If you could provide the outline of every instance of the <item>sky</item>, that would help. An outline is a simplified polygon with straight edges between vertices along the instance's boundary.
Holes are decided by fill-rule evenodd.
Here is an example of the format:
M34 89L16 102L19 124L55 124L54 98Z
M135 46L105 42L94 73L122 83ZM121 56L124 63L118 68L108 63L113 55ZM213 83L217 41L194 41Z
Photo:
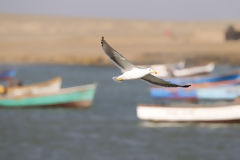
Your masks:
M43 15L56 15L84 17L89 18L132 19L162 20L181 21L216 20L240 20L240 0L117 0L51 0L0 0L0 13L24 14Z

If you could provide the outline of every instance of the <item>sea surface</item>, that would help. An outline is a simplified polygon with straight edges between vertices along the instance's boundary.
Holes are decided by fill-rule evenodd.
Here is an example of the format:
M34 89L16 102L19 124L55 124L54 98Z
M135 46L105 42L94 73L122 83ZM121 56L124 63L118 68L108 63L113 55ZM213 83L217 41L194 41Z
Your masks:
M149 85L139 80L117 83L112 80L112 77L121 74L119 70L112 67L76 66L54 65L17 65L11 67L17 70L17 78L23 81L24 84L28 84L35 83L59 76L63 77L63 87L67 87L91 83L98 83L97 92L92 107L86 110L56 108L58 109L0 109L0 160L238 160L240 156L240 124L189 124L167 123L155 123L138 120L136 116L136 105L140 103L147 103L145 104L157 103L149 96ZM227 67L218 69L219 72L229 69ZM2 68L11 66L1 66Z

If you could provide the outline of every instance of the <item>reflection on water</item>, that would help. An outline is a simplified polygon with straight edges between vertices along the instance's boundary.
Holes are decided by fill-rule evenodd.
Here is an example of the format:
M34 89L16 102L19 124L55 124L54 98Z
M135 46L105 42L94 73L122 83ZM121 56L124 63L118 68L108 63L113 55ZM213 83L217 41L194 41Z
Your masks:
M44 159L59 160L71 159L104 160L112 159L117 160L135 159L140 160L165 160L169 159L174 160L183 160L192 159L197 160L230 159L239 159L240 130L239 126L225 124L221 127L210 124L199 124L198 126L191 124L185 124L155 123L139 121L136 116L136 104L141 103L152 103L153 101L149 94L149 89L147 84L140 81L133 81L118 83L113 82L111 77L120 73L116 68L106 67L60 66L62 65L52 65L48 66L14 66L17 70L17 77L27 84L46 80L58 76L63 76L63 87L98 82L98 87L93 105L90 109L86 110L68 109L0 109L0 159L15 160L15 159L32 160L40 160Z
M182 128L189 127L200 127L208 129L227 128L229 129L234 128L240 128L240 124L238 123L186 123L170 122L159 122L143 121L139 121L139 126L148 128L169 128L173 127L177 128L184 127Z

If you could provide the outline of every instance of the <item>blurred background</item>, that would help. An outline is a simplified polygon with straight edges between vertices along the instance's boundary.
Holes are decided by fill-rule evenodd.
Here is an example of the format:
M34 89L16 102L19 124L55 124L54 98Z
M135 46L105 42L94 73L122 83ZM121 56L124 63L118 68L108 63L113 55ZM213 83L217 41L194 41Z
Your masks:
M227 73L238 70L240 66L240 1L230 0L204 0L198 1L186 0L182 1L176 0L161 1L151 0L146 1L140 0L122 1L100 0L40 0L0 0L0 63L1 70L11 69L16 71L16 78L26 85L47 80L59 76L63 79L63 88L92 83L98 84L91 108L85 110L56 108L18 109L0 108L0 159L22 159L26 160L45 159L97 159L101 160L114 159L162 160L221 159L235 160L239 158L240 124L213 124L153 123L140 120L136 113L136 105L141 104L167 104L171 103L179 104L179 101L162 101L149 94L149 85L140 81L133 81L118 83L112 81L113 76L120 74L119 70L113 66L102 50L100 42L102 36L114 48L135 64L146 65L177 64L181 62L192 67L210 63L214 64L215 68L208 72L208 77L212 73L218 74ZM171 72L166 77L177 77L171 68ZM221 103L225 99L220 99L215 105ZM169 68L165 71L169 73Z
M226 31L231 24L236 31L240 30L239 25L239 1L219 1L215 0L211 1L198 1L194 2L190 0L180 1L175 0L167 1L121 1L114 2L109 0L97 1L93 0L89 1L74 0L66 1L57 1L53 0L49 1L34 1L28 0L18 1L10 0L1 2L0 10L1 14L0 24L1 44L1 62L6 63L16 62L39 63L84 64L104 64L109 63L106 56L101 52L100 45L100 37L104 35L106 40L132 61L139 63L161 63L174 62L186 59L196 63L209 60L224 63L238 63L239 59L239 41L228 41L226 38Z

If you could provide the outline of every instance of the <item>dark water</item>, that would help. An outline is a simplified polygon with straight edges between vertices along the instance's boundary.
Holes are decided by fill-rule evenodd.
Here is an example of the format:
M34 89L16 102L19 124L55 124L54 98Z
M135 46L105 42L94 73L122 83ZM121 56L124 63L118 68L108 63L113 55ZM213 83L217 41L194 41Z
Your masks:
M89 110L66 109L0 109L0 160L41 160L45 159L58 160L111 160L198 160L235 160L239 159L240 153L240 125L237 124L233 125L200 124L196 125L190 124L161 124L139 121L136 116L136 103L153 103L148 90L148 85L140 81L131 81L120 83L116 83L112 81L111 77L120 72L117 69L109 67L55 66L15 66L18 72L17 77L25 82L25 84L34 83L58 76L63 76L63 87L98 82L98 87L93 106Z

